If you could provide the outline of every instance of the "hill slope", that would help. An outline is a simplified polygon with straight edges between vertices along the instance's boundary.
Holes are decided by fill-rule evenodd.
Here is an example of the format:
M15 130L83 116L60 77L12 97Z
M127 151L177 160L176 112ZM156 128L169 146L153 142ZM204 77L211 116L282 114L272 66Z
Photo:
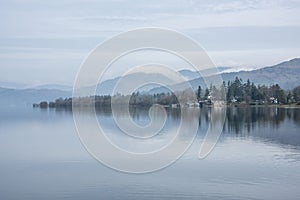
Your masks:
M296 58L289 61L283 62L273 66L270 66L250 71L244 71L224 73L221 74L222 79L227 83L227 81L232 81L237 77L241 78L245 83L248 79L258 85L258 84L263 85L279 84L282 88L286 90L290 90L300 85L300 58ZM207 87L202 76L189 81L195 91L199 85L203 88ZM169 92L165 88L159 87L161 88L155 88L149 91L150 93L154 93ZM207 77L211 80L214 76L214 75Z
M222 77L225 81L232 80L237 76L241 78L246 81L248 78L252 81L257 84L263 84L267 85L274 84L279 84L282 88L287 89L292 89L297 86L300 85L300 58L296 58L289 61L283 62L279 64L251 71L244 71L228 73L224 73L223 72Z

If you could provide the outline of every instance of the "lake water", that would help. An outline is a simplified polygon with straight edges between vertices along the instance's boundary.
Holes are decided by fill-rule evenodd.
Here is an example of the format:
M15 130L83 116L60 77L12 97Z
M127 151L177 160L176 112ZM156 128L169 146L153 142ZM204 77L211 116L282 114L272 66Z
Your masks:
M67 110L45 109L34 109L30 107L11 108L0 108L0 199L73 199L129 199L204 199L300 199L300 108L255 107L251 108L228 108L226 115L226 119L223 132L217 144L209 156L202 160L198 159L198 152L210 119L211 109L202 109L198 118L200 127L194 143L184 156L172 165L156 172L144 174L130 174L118 172L105 166L95 159L85 150L78 137L71 112ZM97 112L97 116L112 141L133 151L145 147L145 151L160 145L147 147L143 145L128 146L124 143L126 136L120 132L113 120L110 110L105 109ZM168 137L180 122L180 113L176 109L168 111L166 126L158 138ZM146 110L140 109L134 109L130 111L135 122L142 124L147 124L149 120ZM90 115L84 111L82 115Z

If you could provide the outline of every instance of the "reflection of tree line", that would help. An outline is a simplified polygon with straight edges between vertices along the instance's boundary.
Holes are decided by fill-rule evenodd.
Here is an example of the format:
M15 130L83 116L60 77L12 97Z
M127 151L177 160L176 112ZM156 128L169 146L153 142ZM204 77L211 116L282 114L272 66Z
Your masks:
M179 127L181 120L184 120L185 124L191 123L197 120L199 123L199 129L198 134L205 135L209 125L213 127L222 120L220 109L226 109L226 115L223 130L223 135L232 134L243 137L248 135L260 139L271 141L281 144L300 145L300 134L295 134L295 130L290 133L288 126L285 134L282 134L276 131L282 125L289 121L300 126L300 108L288 108L264 106L257 106L255 107L230 107L216 108L212 107L194 108L182 107L184 108L173 108L165 107L168 118L167 125L175 128ZM135 121L143 120L144 122L149 116L149 107L129 106L130 117ZM97 116L112 117L112 111L110 106L102 106L95 109ZM79 111L83 114L89 114L93 113L91 107L81 107ZM69 109L61 108L56 108L56 112L64 112L68 111L73 112ZM116 114L121 116L125 114L122 109L116 109ZM187 127L186 134L191 134ZM182 118L182 112L185 112L184 118ZM153 117L159 117L158 115Z
M291 119L300 124L300 118L299 109L293 109L274 107L247 107L243 108L227 108L226 120L224 128L228 130L228 132L232 132L239 133L246 129L249 133L252 130L269 125L277 129L281 123L285 121L286 118Z
M275 128L278 128L282 122L284 122L286 119L291 120L300 125L300 108L293 108L271 107L260 107L229 107L225 108L226 110L226 115L225 119L224 130L226 129L231 132L239 133L246 129L249 132L257 127L260 127L270 125ZM212 124L212 127L216 121L222 120L221 116L219 116L218 110L223 109L224 108L205 107L200 109L196 108L182 108L191 113L190 115L184 115L188 118L183 120L190 120L194 117L199 117L199 126L207 126L207 124ZM168 117L171 117L174 121L179 123L181 119L181 112L180 108L173 109L169 108L166 108ZM130 112L132 115L132 117L137 117L141 115L143 116L148 115L148 108L130 107Z
M190 114L185 116L184 121L192 121L196 118L198 118L199 124L199 130L198 134L205 135L209 125L213 127L218 125L217 124L222 120L221 109L226 109L226 115L223 130L224 137L227 134L233 134L239 136L244 136L249 135L249 136L264 140L272 141L279 144L300 145L300 135L295 135L294 131L290 134L288 129L286 134L281 134L275 130L279 129L279 127L288 121L292 121L300 126L300 108L289 108L261 106L256 107L231 107L223 108L205 107L200 109L198 108L182 108ZM171 118L173 124L179 125L181 118L181 112L179 108L174 109L166 108L167 110L168 117ZM131 110L134 115L132 115L133 118L148 115L148 110L146 109L142 110L136 107Z
M249 132L261 127L270 126L274 128L278 128L285 120L292 120L296 123L300 125L300 108L285 108L279 107L257 106L255 107L226 107L226 116L224 126L224 131L237 134L241 133L246 130L248 132ZM214 122L211 121L212 119L213 112L221 108L205 107L200 109L199 120L199 126L206 126L209 124L214 125ZM175 120L180 122L180 109L170 109L169 116ZM213 120L221 120L221 118L214 117ZM218 116L217 112L215 115ZM189 110L193 110L192 108Z
M289 108L262 106L257 106L253 107L226 107L226 115L224 127L225 131L239 133L246 129L249 132L257 127L260 127L270 125L275 128L279 127L282 122L286 119L291 120L300 125L300 108ZM214 122L211 122L212 113L217 109L221 109L222 108L206 107L200 108L182 108L185 109L192 114L186 115L187 119L182 120L191 120L191 116L199 118L199 125L206 125ZM137 119L137 120L141 117L148 116L150 106L129 106L129 110L132 117ZM172 118L172 120L179 123L181 119L181 108L172 108L166 107L166 112L168 117ZM96 113L99 115L111 116L111 106L100 106L95 108ZM55 109L59 112L60 111L71 111L70 107L65 108L63 107L59 107ZM85 107L81 108L82 113L87 113L91 111ZM222 120L217 118L213 118L217 120ZM122 111L120 108L120 116ZM196 112L200 114L195 115Z
M226 116L224 125L223 130L223 136L227 137L226 134L233 135L240 137L249 136L256 139L260 140L264 142L269 142L282 145L300 146L300 136L292 124L297 124L296 126L300 127L300 109L298 108L267 107L243 107L245 108L227 107L226 110ZM205 134L209 125L214 127L217 123L217 121L223 119L220 117L211 117L217 114L216 108L209 108L201 109L199 119L199 130L198 134L202 135ZM284 127L278 131L281 126Z

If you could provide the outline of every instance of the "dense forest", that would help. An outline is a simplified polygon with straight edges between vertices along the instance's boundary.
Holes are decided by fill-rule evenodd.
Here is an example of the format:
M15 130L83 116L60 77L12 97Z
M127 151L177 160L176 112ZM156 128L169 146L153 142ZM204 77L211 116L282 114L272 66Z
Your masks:
M249 79L244 83L242 79L236 77L234 81L228 81L227 84L224 81L222 86L220 86L219 90L226 90L226 99L227 103L235 103L235 102L239 103L243 102L248 103L252 103L256 102L263 103L268 103L285 104L299 102L300 100L300 86L297 87L290 91L285 91L277 84L272 85L268 86L264 85L260 85L256 86L253 82L251 83ZM215 90L218 90L212 85L209 90L208 87L205 92L204 99L206 99L208 95ZM200 93L198 91L198 98L202 98ZM201 88L197 89L201 91Z
M256 105L261 104L300 104L300 86L297 87L290 91L285 91L277 84L268 86L264 85L256 85L248 79L245 83L241 78L236 77L233 81L224 82L221 86L217 87L212 85L204 90L199 86L197 90L193 93L188 90L172 93L172 92L156 94L150 94L137 92L130 95L117 95L113 97L109 95L72 98L61 98L57 99L53 102L49 102L43 101L38 104L33 104L34 107L48 108L47 107L53 108L58 107L72 107L72 103L79 106L91 106L95 105L97 107L106 106L110 106L113 98L115 102L124 102L123 99L129 99L129 104L133 106L150 106L154 104L167 105L165 106L175 105L179 103L178 99L186 104L193 103L200 103L200 105L210 105L217 101L222 101L228 105L233 104L235 105L240 104Z

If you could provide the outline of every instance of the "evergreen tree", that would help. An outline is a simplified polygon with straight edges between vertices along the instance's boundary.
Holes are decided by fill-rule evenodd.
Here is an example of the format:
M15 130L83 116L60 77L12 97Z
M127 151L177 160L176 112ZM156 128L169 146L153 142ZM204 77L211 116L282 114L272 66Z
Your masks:
M199 102L201 99L201 89L202 91L200 84L198 87L197 94L197 98Z
M208 88L206 88L204 98L207 99L208 99L208 97L210 93Z

